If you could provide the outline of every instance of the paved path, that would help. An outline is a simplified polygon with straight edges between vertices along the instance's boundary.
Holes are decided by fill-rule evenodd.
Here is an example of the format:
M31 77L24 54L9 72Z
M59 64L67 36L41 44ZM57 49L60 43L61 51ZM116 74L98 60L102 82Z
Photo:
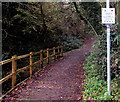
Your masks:
M84 75L83 64L88 54L91 50L91 46L92 46L94 40L89 37L87 37L85 41L84 47L80 49L74 50L65 54L64 53L64 58L62 58L57 61L52 63L53 64L48 65L46 69L41 72L40 72L33 77L33 79L27 81L27 83L25 83L26 86L22 88L16 89L11 93L15 94L13 93L17 94L13 96L12 99L15 99L20 100L18 99L25 100L78 100L82 99L82 89L83 91L82 84L85 77Z

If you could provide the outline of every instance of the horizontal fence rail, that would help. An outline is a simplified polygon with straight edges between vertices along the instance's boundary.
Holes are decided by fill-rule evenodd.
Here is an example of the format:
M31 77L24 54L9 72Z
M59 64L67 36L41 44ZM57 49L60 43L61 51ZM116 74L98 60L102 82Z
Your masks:
M31 52L28 54L19 56L15 55L11 57L13 58L5 60L0 62L0 66L1 66L3 65L11 62L12 63L11 67L12 65L12 72L8 75L5 77L1 79L0 80L0 84L4 83L6 81L11 78L12 80L11 85L11 89L14 89L16 84L16 79L17 81L16 77L17 79L17 74L27 69L29 69L29 74L31 78L33 74L33 66L37 64L40 64L41 69L42 68L44 67L43 63L46 62L46 64L49 64L50 62L49 58L50 59L52 56L54 59L55 60L58 58L63 56L63 47L61 46L57 46L59 47L54 47L50 49L49 48L44 50L41 50L37 52ZM19 69L17 69L17 61L24 58L28 58L27 57L29 58L29 65L21 68ZM35 55L39 55L39 60L34 62L33 63L33 58ZM45 55L46 57L43 56Z

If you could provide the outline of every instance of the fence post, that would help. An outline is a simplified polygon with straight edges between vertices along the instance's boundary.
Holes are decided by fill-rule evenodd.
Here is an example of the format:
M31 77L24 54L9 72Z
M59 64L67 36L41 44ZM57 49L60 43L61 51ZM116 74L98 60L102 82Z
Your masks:
M55 47L53 47L53 52L54 59L55 61L56 57Z
M47 50L47 56L46 63L49 64L49 47Z
M61 57L60 56L60 47L58 45L58 51L57 58Z
M33 58L32 57L33 53L31 51L30 53L30 77L32 77L32 70Z
M40 63L42 69L43 67L43 50L40 50Z
M12 87L13 89L16 83L16 71L17 65L16 61L15 61L17 56L16 55L12 56Z
M61 46L61 57L63 57L63 46Z

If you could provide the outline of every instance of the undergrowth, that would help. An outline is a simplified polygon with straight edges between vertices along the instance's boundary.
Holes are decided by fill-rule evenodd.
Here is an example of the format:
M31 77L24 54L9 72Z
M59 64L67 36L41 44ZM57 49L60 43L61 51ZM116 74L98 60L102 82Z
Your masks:
M100 40L96 41L93 47L94 51L92 52L91 53L88 57L85 64L84 65L86 79L84 81L84 91L83 96L84 100L119 100L120 102L120 88L118 88L119 86L119 82L118 82L120 78L120 76L116 76L115 78L111 80L111 95L108 95L107 86L107 81L102 79L101 76L101 72L100 72L102 68L100 67L98 63L100 60L98 56L99 52L99 41Z

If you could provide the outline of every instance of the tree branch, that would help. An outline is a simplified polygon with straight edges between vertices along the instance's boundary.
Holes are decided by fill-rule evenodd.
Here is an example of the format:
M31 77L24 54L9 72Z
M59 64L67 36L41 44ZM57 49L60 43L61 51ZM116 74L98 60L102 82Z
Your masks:
M79 9L82 11L79 11L77 6L76 2L73 2L76 9L76 11L78 14L80 18L83 18L80 20L83 20L88 23L96 35L98 36L97 32L96 31L92 25L89 21L90 20L86 20L88 19L84 16L83 10L85 13L85 10L81 8Z

